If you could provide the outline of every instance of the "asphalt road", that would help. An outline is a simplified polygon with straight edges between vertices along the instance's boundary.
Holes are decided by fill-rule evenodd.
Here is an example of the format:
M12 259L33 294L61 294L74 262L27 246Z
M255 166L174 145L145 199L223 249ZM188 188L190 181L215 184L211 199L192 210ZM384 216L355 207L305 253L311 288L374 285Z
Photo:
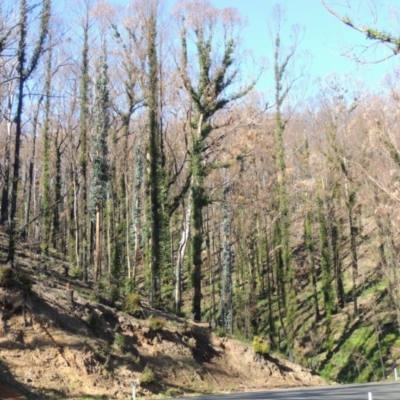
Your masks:
M400 400L400 382L392 383L381 383L353 385L342 385L326 387L312 388L305 388L281 390L274 390L258 392L240 393L236 393L224 395L206 395L199 397L195 397L179 398L179 400L309 400L392 400ZM372 397L368 396L370 392Z

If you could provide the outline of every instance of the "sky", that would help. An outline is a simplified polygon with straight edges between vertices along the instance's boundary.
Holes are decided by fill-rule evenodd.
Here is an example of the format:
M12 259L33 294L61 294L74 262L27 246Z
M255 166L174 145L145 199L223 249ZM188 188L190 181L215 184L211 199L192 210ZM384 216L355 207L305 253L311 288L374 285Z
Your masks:
M334 72L341 74L348 74L362 81L374 91L386 74L393 72L395 67L400 65L400 55L382 63L364 65L351 60L343 55L356 45L363 46L369 45L373 42L366 39L363 34L355 31L341 22L326 10L319 0L209 0L217 8L234 7L248 20L247 26L243 32L244 46L253 50L255 56L259 58L265 57L270 63L256 87L261 90L267 90L273 86L273 71L271 65L273 50L267 26L271 18L271 11L276 4L280 4L285 13L285 23L286 29L281 41L285 42L285 32L288 37L292 25L296 24L305 29L304 38L299 46L300 50L308 53L307 70L310 76L310 82L323 78ZM400 19L395 21L395 14L391 4L396 3L391 0L378 0L381 6L376 9L377 21L377 26L386 31L390 31L399 34ZM364 2L377 3L377 0L348 0L355 9L355 14L359 14L362 20L371 24L371 15ZM346 0L326 0L326 2L342 15L351 16L354 22L352 11L340 6L346 4ZM114 2L123 5L128 4L129 0L114 0ZM369 54L367 59L379 58L382 54ZM175 0L167 0L168 4L174 4ZM358 53L363 49L359 46ZM400 4L397 9L400 13Z
M343 55L347 51L351 51L351 47L355 45L367 45L371 43L360 33L348 27L328 12L319 0L281 0L280 4L285 11L288 28L295 23L305 29L304 38L299 47L310 54L309 71L313 78L324 77L333 72L341 74L353 74L358 78L364 80L373 87L377 85L385 74L393 70L395 59L378 64L362 65ZM277 3L267 0L214 0L214 4L218 6L235 6L241 14L246 16L249 22L246 43L261 55L266 52L271 52L272 48L269 42L269 35L266 27L270 18L272 7ZM359 0L351 0L354 4Z

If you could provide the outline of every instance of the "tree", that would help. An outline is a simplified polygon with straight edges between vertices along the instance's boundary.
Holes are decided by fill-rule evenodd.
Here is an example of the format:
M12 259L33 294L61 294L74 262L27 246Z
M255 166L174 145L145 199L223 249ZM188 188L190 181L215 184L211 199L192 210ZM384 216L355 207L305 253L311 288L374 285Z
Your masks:
M234 87L239 72L234 63L237 49L236 36L236 30L239 26L240 16L232 9L214 9L208 1L197 0L179 4L176 13L180 21L181 56L178 71L194 112L190 121L191 134L190 139L190 162L189 171L190 179L189 200L191 204L190 239L189 263L191 270L191 284L193 288L192 314L195 320L201 321L201 296L202 262L201 256L203 241L203 209L208 202L204 184L210 168L205 157L205 153L211 133L218 128L213 120L218 111L247 94L253 87L254 83L235 91ZM188 37L193 37L197 61L197 66L189 56L192 47L188 42ZM216 49L218 36L222 41L222 45ZM214 57L215 51L218 56Z
M80 179L79 182L81 197L81 241L77 240L76 244L78 256L77 263L82 269L82 277L84 282L87 282L88 276L88 222L87 218L88 210L88 176L87 172L88 158L88 129L89 107L89 86L90 82L89 71L89 30L90 26L89 11L89 2L86 0L85 5L86 9L82 28L83 32L82 57L81 64L81 70L79 94L80 98L80 125L79 152ZM79 231L76 231L77 238L79 238Z
M106 196L109 171L107 156L108 152L107 142L108 134L110 127L109 102L107 52L105 39L102 45L102 53L98 62L96 83L95 88L95 105L94 120L95 124L92 136L92 177L90 191L90 205L92 213L95 217L95 243L94 258L93 279L96 283L99 277L100 273L101 239L101 216L103 204Z
M165 157L163 147L163 137L160 125L159 92L159 67L157 51L157 16L159 9L159 1L153 1L148 10L146 25L147 51L147 61L148 71L145 96L148 109L148 134L147 149L148 171L146 183L147 201L147 222L149 247L147 252L150 274L150 300L152 305L158 305L161 300L161 270L169 269L168 262L170 255L167 249L169 242L169 221L166 206L166 198L167 192L165 177Z
M233 325L233 298L232 275L233 256L231 246L231 222L228 203L229 187L229 182L226 182L223 191L223 200L221 205L223 221L222 223L223 237L223 255L221 283L220 308L221 322L222 327L228 332L232 333Z
M290 117L289 110L284 110L286 103L296 81L301 77L301 73L297 76L293 75L292 67L299 43L301 39L298 27L293 28L294 32L293 41L288 51L283 50L281 41L283 17L281 8L277 5L273 11L274 25L276 26L271 27L271 35L274 42L274 66L275 102L274 106L275 110L275 143L277 175L277 209L278 215L276 223L274 239L277 247L276 256L276 270L279 300L285 311L288 339L292 340L291 336L294 332L294 320L296 308L296 295L294 291L294 270L290 240L291 232L291 220L288 189L286 157L284 135L285 129Z
M18 41L17 60L18 97L15 118L15 136L14 153L13 176L11 194L10 221L8 255L8 261L14 263L16 240L16 220L20 162L20 153L23 118L23 106L25 85L37 67L40 58L45 50L45 46L48 35L48 30L50 18L51 0L44 0L40 14L40 20L39 35L33 49L30 60L27 59L28 55L28 46L27 42L28 26L28 15L33 10L29 8L26 0L21 0L20 5L19 37Z
M48 253L51 225L51 206L50 183L50 116L51 94L52 63L52 52L50 48L48 55L48 59L46 68L45 89L44 122L43 137L43 146L42 177L42 189L41 206L43 215L41 236L41 248L43 253L47 255Z
M351 14L356 14L353 19L350 15L341 15L330 6L329 6L325 0L320 0L326 9L333 15L342 22L353 29L365 35L367 39L373 42L371 46L363 47L362 51L360 56L352 55L351 57L356 59L358 61L368 63L378 63L386 60L392 57L397 56L400 52L400 36L398 32L391 32L387 30L387 23L383 29L378 27L376 25L377 18L373 14L374 23L369 24L362 20L357 15L360 11L360 7L358 7L356 12L351 6L349 1L347 5ZM382 47L382 48L390 53L373 61L366 59L366 50L375 49L378 45ZM370 7L369 1L365 1L366 7L370 10L375 7ZM389 9L388 13L392 12ZM394 28L395 30L399 28Z

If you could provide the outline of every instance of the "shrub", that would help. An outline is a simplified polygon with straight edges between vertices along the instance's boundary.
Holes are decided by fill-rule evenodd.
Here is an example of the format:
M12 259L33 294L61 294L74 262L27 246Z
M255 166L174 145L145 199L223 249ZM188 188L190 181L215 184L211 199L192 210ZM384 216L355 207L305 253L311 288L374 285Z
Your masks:
M122 350L125 350L126 346L125 338L122 334L116 333L114 341L117 346Z
M261 337L257 336L254 336L253 341L253 348L255 352L255 353L259 354L264 355L268 354L269 350L269 346L267 342Z
M0 270L0 287L7 287L11 285L13 280L13 271L11 267L1 267Z
M141 298L139 294L135 293L128 293L124 299L123 310L124 311L130 314L137 314L140 309L140 304Z
M30 292L32 288L32 281L30 277L28 275L24 274L18 274L15 280L17 284L20 289L25 291Z
M94 311L91 311L89 315L87 316L86 321L92 328L98 328L100 325L100 318L98 314Z
M192 349L196 348L197 344L196 339L192 337L193 338L189 338L188 343L189 347L194 348Z
M219 326L217 326L214 331L214 332L216 336L221 338L222 337L226 337L227 335L227 334L224 328L223 328Z
M125 294L133 293L135 286L133 280L130 278L126 278L124 281L124 290Z
M71 273L71 277L75 279L82 279L83 277L83 273L82 269L78 268L74 267L76 268L72 268Z
M143 371L141 377L141 383L150 384L150 383L154 383L156 377L154 372L150 367L146 366Z
M119 290L118 286L111 286L110 291L109 289L109 294L112 302L114 303L118 300L119 296Z
M105 293L106 292L107 282L104 280L99 280L98 282L97 280L95 287L96 285L97 290L102 293Z
M149 324L150 329L151 329L154 331L158 331L165 327L166 323L166 321L164 318L154 317L150 319Z

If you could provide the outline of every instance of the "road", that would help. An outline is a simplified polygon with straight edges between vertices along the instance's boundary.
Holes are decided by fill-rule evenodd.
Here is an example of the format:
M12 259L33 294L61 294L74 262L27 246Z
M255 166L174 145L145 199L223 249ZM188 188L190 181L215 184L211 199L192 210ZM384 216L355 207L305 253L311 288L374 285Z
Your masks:
M235 393L224 395L206 395L199 397L195 397L179 398L179 400L372 400L400 400L400 382L389 383L358 384L352 385L342 385L326 387L312 388L305 388L281 390L272 390L260 392L239 393ZM368 396L370 392L372 397Z

